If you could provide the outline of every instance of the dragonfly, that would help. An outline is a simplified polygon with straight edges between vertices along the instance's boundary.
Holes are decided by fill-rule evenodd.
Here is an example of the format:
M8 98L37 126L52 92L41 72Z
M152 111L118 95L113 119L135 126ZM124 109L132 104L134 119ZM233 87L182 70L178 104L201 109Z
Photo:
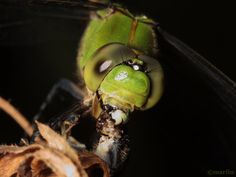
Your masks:
M165 111L167 117L187 117L187 113L194 117L191 113L194 109L179 111L175 104L183 105L183 103L188 101L192 94L197 94L194 97L196 102L203 100L206 95L211 94L215 101L206 101L205 105L216 101L218 107L222 108L221 114L235 121L235 83L205 59L182 42L162 29L156 22L144 16L136 16L131 13L119 5L115 4L87 1L23 1L21 4L14 1L5 2L1 4L3 9L11 8L21 12L24 11L26 15L35 18L46 17L89 21L80 41L77 60L79 81L76 85L67 80L63 80L56 84L46 101L41 107L40 113L36 115L35 119L47 118L49 113L54 106L53 102L64 102L62 107L66 107L64 101L59 100L56 96L58 94L69 102L72 108L51 120L50 125L67 136L69 142L74 143L75 148L83 148L83 144L80 144L73 139L71 140L70 131L72 127L85 117L91 115L96 119L92 119L93 129L100 135L97 139L96 146L91 145L91 149L108 163L111 169L117 170L126 159L129 151L128 142L129 141L123 129L129 119L136 121L137 114L141 114L145 117L145 112L152 107L151 111L156 108L162 113L160 109L163 107L167 110L174 111L173 115ZM194 80L191 86L195 86L199 83L203 84L204 90L199 89L199 93L188 91L182 88L187 85L182 83L187 80ZM6 27L20 25L31 22L26 20L24 21L17 21L6 25ZM182 92L182 97L176 97L175 89ZM200 117L204 106L197 108L201 111L196 115ZM182 75L186 71L188 71L188 77ZM112 94L114 90L120 91L116 94ZM177 101L172 102L174 94ZM57 108L55 112L60 112L61 108ZM101 31L96 31L100 24ZM129 23L122 19L128 18ZM172 105L167 108L163 105ZM129 81L122 83L124 79ZM117 23L122 25L115 26ZM124 28L125 24L129 27ZM120 31L124 30L123 35ZM130 92L124 92L130 89ZM112 131L108 132L111 127ZM172 74L175 72L179 74Z

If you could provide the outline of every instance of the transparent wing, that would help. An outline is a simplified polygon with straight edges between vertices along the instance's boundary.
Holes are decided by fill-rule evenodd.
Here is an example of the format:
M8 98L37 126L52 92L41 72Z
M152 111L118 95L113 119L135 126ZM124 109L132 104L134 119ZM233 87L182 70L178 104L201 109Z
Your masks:
M80 19L85 15L89 15L89 11L94 11L105 8L109 5L101 2L95 2L83 0L66 0L68 1L62 0L24 0L20 1L14 0L2 0L0 4L1 9L2 8L13 8L17 10L21 9L30 13L37 15L44 15L54 17L60 17L67 18Z
M175 68L184 69L184 68L191 72L194 72L204 83L206 85L211 89L214 94L218 97L221 102L222 107L224 107L231 116L233 118L236 120L236 83L228 77L221 71L199 54L182 42L175 37L162 30L159 26L158 31L161 39L160 39L165 49L180 56L177 60L173 58L166 59L170 62Z
M166 85L164 94L160 102L150 115L155 115L161 119L159 123L166 135L166 139L170 141L178 139L178 143L181 147L172 155L177 159L183 158L188 159L186 164L191 170L197 166L206 171L210 168L225 168L229 167L235 170L235 163L236 155L235 150L236 144L236 140L235 136L236 132L236 100L235 83L199 54L175 37L169 34L160 28L158 28L159 41L160 47L160 61L164 68ZM187 151L191 152L190 158L184 153ZM208 162L205 164L199 162L203 159ZM157 125L153 121L150 124ZM201 172L197 171L198 177ZM174 167L178 162L177 160ZM201 159L199 161L195 159Z
M2 0L0 3L0 45L24 45L33 44L56 39L58 35L64 39L72 39L78 37L72 30L68 35L63 35L66 30L70 29L70 25L67 25L68 23L73 24L74 28L81 28L82 24L89 20L94 11L105 8L109 5L101 3L88 1L76 0L65 1L61 0L24 0L20 1L12 0Z

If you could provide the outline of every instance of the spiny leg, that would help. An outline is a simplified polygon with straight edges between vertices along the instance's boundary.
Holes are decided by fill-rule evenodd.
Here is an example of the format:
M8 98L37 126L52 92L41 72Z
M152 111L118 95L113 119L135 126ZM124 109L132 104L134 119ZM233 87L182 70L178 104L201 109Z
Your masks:
M75 84L68 80L64 79L54 85L52 89L48 95L45 102L41 105L40 111L35 117L36 120L42 120L42 118L46 119L50 127L51 127L58 132L67 139L71 146L78 150L86 149L85 145L79 142L71 136L71 130L74 126L78 124L79 119L90 116L91 110L91 105L84 104L84 95ZM121 127L115 125L114 121L105 110L99 117L96 122L97 126L97 131L100 136L93 150L97 155L107 162L111 169L111 171L116 171L116 169L120 167L127 157L129 151L128 138L124 133ZM33 137L36 137L40 134L36 131ZM57 111L60 109L61 113Z
M45 101L42 105L38 114L33 119L36 120L47 122L49 126L66 138L73 147L81 148L86 146L80 143L70 136L72 127L78 124L79 119L89 113L90 109L89 107L83 104L83 100L84 96L83 92L79 88L79 87L72 82L66 79L63 79L56 83L53 87L49 93ZM33 142L39 135L37 129L31 139Z
M34 120L44 121L47 122L49 118L50 118L58 114L58 110L62 113L72 105L79 101L83 100L84 94L80 88L71 81L66 79L62 79L54 85L47 96L45 100L41 106L39 112L34 116Z
M83 100L81 100L78 102L70 108L70 109L59 116L55 118L50 120L48 124L49 124L49 126L60 133L66 139L71 146L78 150L86 149L86 146L78 141L73 137L71 135L71 129L78 124L80 119L84 119L89 117L91 112L91 106L89 106L84 104Z

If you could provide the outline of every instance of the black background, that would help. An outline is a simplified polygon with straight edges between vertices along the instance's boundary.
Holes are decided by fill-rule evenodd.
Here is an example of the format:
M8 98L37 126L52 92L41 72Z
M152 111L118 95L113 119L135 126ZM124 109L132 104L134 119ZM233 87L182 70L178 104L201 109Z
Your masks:
M215 102L202 85L185 83L184 81L190 79L176 80L172 78L166 82L169 87L160 103L154 108L147 112L139 112L134 115L128 125L132 151L128 161L120 175L125 176L208 176L208 170L233 170L236 174L235 159L235 122L223 114L218 105L208 105ZM0 81L0 95L9 100L29 119L35 115L53 84L61 78L76 79L75 57L79 39L86 22L79 22L74 20L43 18L39 19L33 27L29 24L0 28ZM124 4L133 12L140 14L145 14L157 20L163 28L183 41L200 53L235 81L236 75L234 61L235 56L233 46L232 20L233 16L229 9L231 5L208 1L187 0L177 1L172 0L148 1L135 1L127 0ZM0 128L1 132L0 140L2 144L18 143L23 134L20 128L2 112L0 112L1 120ZM30 18L17 12L7 11L2 11L1 24L5 24L13 17L21 21ZM195 97L196 91L205 94L200 97ZM175 74L168 67L166 73ZM210 101L204 100L205 96L210 96Z

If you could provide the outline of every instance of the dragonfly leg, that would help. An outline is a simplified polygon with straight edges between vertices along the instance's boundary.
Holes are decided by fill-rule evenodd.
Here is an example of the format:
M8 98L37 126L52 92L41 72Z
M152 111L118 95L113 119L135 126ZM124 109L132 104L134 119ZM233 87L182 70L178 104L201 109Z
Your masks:
M80 150L84 150L86 149L86 145L80 142L73 137L71 135L71 130L74 126L78 124L79 118L80 117L72 114L71 116L62 122L61 129L61 134L73 148L80 151Z
M73 148L79 151L84 150L88 149L87 148L86 145L80 142L73 137L72 136L68 136L67 141Z
M42 105L38 114L33 119L39 121L48 123L48 125L67 139L70 144L75 147L80 149L86 146L73 139L70 135L72 128L77 125L80 117L86 116L85 114L89 111L89 107L85 106L83 103L84 94L77 85L70 81L66 79L62 79L53 86L46 99ZM35 133L31 138L31 142L34 142L36 138L40 138L39 133L35 127Z
M78 125L79 117L80 116L76 115L72 114L72 115L67 116L65 120L62 121L62 123L60 123L60 134L67 139L68 139L68 138L71 134L71 130L77 123Z
M34 116L34 120L38 120L43 122L47 122L48 119L58 114L59 112L57 111L62 111L62 112L75 103L83 99L83 93L78 86L73 83L72 81L65 79L61 79L59 82L54 85L41 106L39 112Z

